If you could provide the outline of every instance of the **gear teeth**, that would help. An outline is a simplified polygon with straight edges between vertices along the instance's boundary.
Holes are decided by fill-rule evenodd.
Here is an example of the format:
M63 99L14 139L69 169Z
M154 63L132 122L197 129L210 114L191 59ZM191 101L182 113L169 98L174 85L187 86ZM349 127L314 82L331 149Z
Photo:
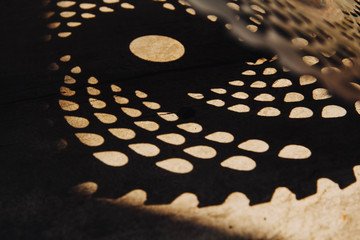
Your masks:
M97 192L98 186L95 182L88 181L90 182L84 182L76 185L71 188L70 191L72 193L74 193L80 196L90 196Z
M129 184L123 182L118 185L112 184L113 179L113 175L103 176L101 172L96 173L102 175L100 181L88 182L76 185L73 189L80 194L87 196L116 198L119 203L134 205L138 206L146 204L169 204L177 206L197 206L202 207L236 202L235 206L242 205L253 205L271 201L272 202L283 202L292 199L301 199L312 195L318 192L323 194L327 191L339 190L344 188L355 182L357 178L360 182L360 165L354 168L354 174L351 168L355 165L356 157L351 161L344 163L348 169L337 169L335 165L336 172L332 173L322 172L321 169L314 170L310 169L306 169L306 177L294 180L291 174L286 174L285 179L274 178L265 184L254 175L249 174L251 185L247 182L243 185L234 187L227 190L220 184L210 186L206 185L214 183L201 178L201 183L205 182L204 186L189 178L183 187L176 188L167 184L173 181L167 181L166 177L156 180L154 185L147 177L152 175L145 175L140 178L130 178L135 180ZM72 145L73 137L66 140L62 139L53 142L47 142L42 146L47 146L55 148L59 151L67 150ZM64 84L82 86L83 80L82 72L78 77L69 79L64 79ZM194 114L191 106L187 107L182 106L178 113L181 119ZM57 112L59 108L58 101L44 105L44 110L52 112L57 116ZM52 66L52 70L64 71L62 63L70 61L71 55L68 61L54 62ZM86 78L87 84L97 84L99 80ZM114 89L111 85L113 92L118 92L122 91L120 87ZM73 68L71 73L77 74L80 72L73 71L77 68ZM315 181L320 177L329 177L319 179L316 186ZM49 122L51 127L56 121ZM97 182L101 187L97 190ZM259 174L256 170L252 174ZM189 189L195 193L188 193ZM264 184L259 187L255 184ZM273 58L269 63L277 59ZM244 193L236 192L234 191L243 191ZM278 176L276 172L273 176ZM233 178L238 180L243 178ZM68 64L65 69L70 67ZM179 178L179 183L182 179L183 178ZM121 174L125 172L119 171Z
M199 203L198 199L196 195L192 193L183 193L174 200L171 204L173 206L186 206L187 208L192 207L197 207Z
M353 168L354 172L354 177L355 175L356 179L360 181L360 165L358 165Z
M319 178L317 182L317 193L324 193L328 191L340 191L340 189L339 184L336 183L330 179L326 178Z
M145 202L147 198L147 193L143 190L140 189L136 189L124 195L116 200L116 202L131 205L143 205Z
M280 187L276 188L271 199L271 202L274 203L282 203L290 200L296 200L296 195L291 191L288 188L284 187Z
M224 205L235 206L237 207L242 206L249 206L250 199L246 196L246 194L239 192L234 192L229 194L224 203Z

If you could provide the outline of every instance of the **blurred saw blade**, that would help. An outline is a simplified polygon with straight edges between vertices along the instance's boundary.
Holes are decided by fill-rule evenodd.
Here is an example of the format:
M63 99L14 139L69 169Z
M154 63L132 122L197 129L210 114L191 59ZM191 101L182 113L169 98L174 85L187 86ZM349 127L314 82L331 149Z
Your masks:
M187 0L194 8L207 15L211 14L219 17L239 40L255 47L268 49L278 55L280 62L286 67L298 73L316 76L331 92L351 101L360 99L360 87L356 82L360 75L359 63L360 59L360 0L239 0L235 1L215 0Z

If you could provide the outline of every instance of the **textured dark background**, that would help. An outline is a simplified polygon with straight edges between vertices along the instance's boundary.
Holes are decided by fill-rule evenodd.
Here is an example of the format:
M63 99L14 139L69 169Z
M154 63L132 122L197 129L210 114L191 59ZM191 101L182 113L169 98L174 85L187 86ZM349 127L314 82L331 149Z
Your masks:
M42 16L44 8L40 1L6 1L1 3L1 43L0 68L1 93L0 178L0 239L212 239L239 239L243 236L233 236L189 222L180 222L167 216L155 214L124 206L117 206L69 193L70 187L89 180L98 183L99 189L94 197L119 197L134 189L144 189L148 195L148 204L169 203L185 191L197 194L201 206L221 204L230 193L237 191L245 193L253 204L269 201L275 188L285 185L300 198L316 193L316 180L326 176L344 187L355 181L351 168L358 163L360 153L357 144L359 138L358 115L349 111L345 118L324 121L319 114L308 120L291 120L284 116L272 119L260 118L253 114L243 116L224 110L213 111L213 107L183 98L184 93L194 90L206 92L210 87L225 85L227 81L238 78L241 72L247 69L244 59L251 61L270 54L249 49L235 41L219 23L211 23L200 16L189 18L182 9L165 13L151 1L144 1L135 14L101 15L78 30L68 40L55 39L45 44L42 37L49 32ZM254 138L264 139L271 144L272 150L261 156L254 155L259 167L250 173L239 174L234 171L220 169L219 162L233 155L232 150L237 148L234 142L230 147L217 147L218 155L204 164L194 159L190 160L197 168L187 176L169 174L154 167L154 162L161 159L144 160L133 153L128 153L133 162L123 169L116 169L100 164L84 146L73 136L74 132L63 119L63 113L57 103L64 72L71 66L62 65L60 73L47 70L47 64L70 52L72 56L72 63L84 65L83 76L95 73L100 76L104 89L111 83L121 84L131 90L139 88L145 89L164 108L177 113L182 121L200 122L208 131L201 134L206 135L219 125L241 139ZM178 61L162 64L146 62L135 57L128 50L128 43L138 35L157 34L171 36L183 43L186 48L186 55ZM278 150L294 141L309 146L313 153L312 157L304 161L286 161L277 157ZM176 154L189 159L181 150L170 148L158 141L158 145L163 151L159 158ZM334 97L330 102L351 108L350 104ZM81 82L77 87L79 102L86 98L81 92L84 87ZM318 112L323 106L310 101L306 105ZM203 138L189 138L189 145L202 144ZM94 124L91 129L105 134L102 125ZM68 146L64 149L59 148L59 139L66 139ZM279 100L274 103L284 111L290 110ZM106 147L120 147L116 140L108 142ZM297 78L281 71L276 77ZM294 86L294 90L310 93L311 89L301 88ZM86 109L81 113L89 119L94 118ZM139 134L140 140L149 141L149 135ZM247 88L248 94L257 94L256 90ZM117 112L115 104L109 110ZM251 108L259 108L249 101ZM266 65L254 70L261 71ZM140 1L135 1L135 6L140 5Z

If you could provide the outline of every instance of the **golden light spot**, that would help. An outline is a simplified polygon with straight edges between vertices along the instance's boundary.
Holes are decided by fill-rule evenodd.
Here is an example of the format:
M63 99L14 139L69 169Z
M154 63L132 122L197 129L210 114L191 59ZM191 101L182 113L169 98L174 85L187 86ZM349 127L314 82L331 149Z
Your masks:
M224 167L239 171L250 171L256 168L256 162L252 159L248 157L244 156L233 156L221 162L221 166Z
M252 76L256 75L256 72L252 70L247 70L243 72L242 71L242 75Z
M89 121L86 118L73 116L64 116L65 120L67 121L69 125L75 128L84 128L88 126L89 125Z
M171 10L175 10L175 8L173 4L169 3L164 3L163 6L165 9Z
M269 61L269 62L273 62L277 60L278 58L277 54L276 56L275 54Z
M195 157L203 159L210 159L215 157L217 153L216 150L211 147L207 146L200 145L200 146L189 147L189 148L184 149L184 152Z
M311 109L304 107L296 107L292 109L290 113L289 118L309 118L313 116L313 111Z
M302 60L308 65L311 66L317 64L319 61L319 59L313 56L303 56Z
M103 0L104 3L110 4L119 3L119 0Z
M288 87L292 85L292 82L288 79L281 78L283 79L279 79L274 82L272 86L274 88L279 88Z
M266 152L269 148L269 145L264 141L256 139L250 139L238 145L238 148L248 151L250 151L260 153Z
M307 46L308 45L308 41L306 39L298 37L299 38L295 38L291 40L294 45L299 48L303 48Z
M313 90L312 95L314 100L322 100L327 99L332 97L325 88L318 88Z
M217 16L213 15L208 15L207 17L210 21L214 22L217 21L218 17L217 19Z
M345 59L342 59L342 63L345 64L343 65L350 68L354 66L354 65L351 59L347 58L343 58Z
M167 121L176 121L180 118L174 113L168 112L158 112L158 114L157 112L158 116Z
M257 81L253 82L250 86L250 87L255 88L265 88L267 84L265 82L261 81Z
M85 9L86 10L91 9L96 7L96 4L90 3L82 3L79 5L81 9Z
M220 88L212 88L211 91L218 94L226 94L227 93L226 89Z
M161 108L160 104L156 103L157 102L152 102L144 101L143 104L150 109L155 110L159 109Z
M254 23L258 25L261 25L261 20L263 20L263 17L260 15L258 14L253 17L249 17L250 20Z
M254 99L254 100L259 101L270 102L276 99L275 98L275 97L270 94L264 93L257 95Z
M110 133L111 133L118 138L124 140L130 140L134 138L135 138L136 134L133 130L126 128L112 128L108 129Z
M72 77L68 75L65 75L64 79L64 83L67 84L75 84L76 82L76 80Z
M336 54L336 50L327 49L326 51L321 51L320 53L327 58L329 58Z
M164 142L174 145L181 145L186 142L184 141L186 140L182 135L174 133L168 133L170 134L165 134L159 135L155 138L159 139Z
M57 148L58 150L62 150L66 148L68 146L68 142L64 139L59 139L57 143Z
M85 182L80 184L79 184L73 187L72 187L70 192L73 192L79 195L88 196L93 194L97 191L98 187L98 185L94 182Z
M134 118L138 117L142 115L142 112L139 110L132 108L123 107L121 108L124 113L129 116Z
M60 89L60 91L61 95L66 96L72 96L76 94L77 93L69 88L62 86Z
M159 154L160 153L160 149L156 146L152 144L148 143L137 143L135 144L130 144L129 147L131 149L140 155L147 157L153 157Z
M130 9L135 9L135 6L131 4L127 3L122 3L121 6L122 8L132 10Z
M113 95L115 96L113 96L116 103L124 105L122 104L128 104L129 102L129 100L127 98L119 96Z
M101 91L93 87L87 87L87 91L89 95L98 95L102 92Z
M51 40L52 39L52 35L50 34L45 35L43 37L43 41L47 42Z
M75 111L79 109L79 105L76 103L71 101L65 100L59 100L59 104L62 109L62 110L67 111Z
M49 63L48 70L53 71L55 71L59 70L59 65L56 63L51 63L50 65Z
M263 108L256 114L260 116L272 117L279 116L281 113L279 109L272 107L266 107L264 108Z
M183 174L191 172L193 169L193 165L188 161L183 159L177 158L170 158L172 159L167 159L162 161L156 162L156 166L157 166L165 170L175 173Z
M104 138L101 136L97 134L89 133L75 133L75 136L84 144L88 146L89 146L93 147L102 145L104 142Z
M203 99L204 97L204 95L200 93L188 93L188 97L189 96L194 99Z
M111 86L111 90L114 92L120 92L123 90L121 88L116 85L112 84Z
M80 72L82 71L81 68L78 66L75 67L71 69L71 73L76 74L82 73Z
M77 3L73 1L59 1L58 3L57 1L57 6L63 8L68 8L75 5Z
M225 25L225 26L228 30L232 30L232 25L228 23L226 24Z
M325 118L336 118L345 116L347 112L345 109L339 106L333 105L327 105L329 106L325 106L322 111L322 117Z
M82 13L81 16L82 18L87 19L95 18L97 16L95 14L87 13Z
M335 67L325 67L321 69L321 72L324 74L331 74L335 72L340 73L341 71L341 70Z
M291 70L285 67L282 67L283 72L290 72Z
M89 102L93 108L100 109L104 108L106 107L106 103L103 101L93 98L89 98Z
M246 106L248 105L241 104L237 104L237 105L232 106L228 108L228 110L240 113L245 113L250 111L250 107Z
M166 36L156 35L148 35L137 38L131 42L129 47L131 52L136 56L144 60L155 62L169 62L174 61L182 57L185 53L185 49L183 45L178 41L172 38Z
M267 61L267 59L265 58L260 58L259 60L258 58L256 62L245 62L249 65L260 65Z
M356 88L358 90L360 90L360 85L359 84L354 82L350 82L350 84Z
M284 98L284 102L299 102L303 100L304 100L304 96L302 94L295 92L290 92L286 94Z
M359 115L360 113L360 101L356 101L355 104L355 109Z
M47 12L45 12L43 16L45 19L48 19L55 15L55 12L51 11Z
M104 6L103 6L99 8L100 11L106 13L114 12L114 9Z
M191 123L186 123L178 124L177 126L178 128L191 133L198 133L202 131L203 129L201 125L197 123L189 122Z
M232 9L236 11L239 11L240 10L240 6L232 2L229 2L225 4L227 5L227 6Z
M219 132L215 132L204 137L206 138L206 139L217 142L222 143L229 143L234 141L234 136L231 134L227 132L217 131Z
M265 68L263 72L263 75L272 75L276 73L278 71L274 68Z
M93 76L88 79L88 83L93 85L98 83L98 80L94 77Z
M263 14L267 13L266 12L264 9L257 5L251 5L250 7L254 10Z
M219 99L212 99L214 100L209 100L206 102L207 104L212 105L217 107L221 107L225 105L225 102Z
M137 90L136 89L135 94L138 98L143 98L141 99L146 98L149 96L147 94L141 91Z
M300 75L299 82L301 86L305 85L308 85L316 82L317 80L314 76L308 75L302 75L301 77Z
M50 23L46 26L50 29L54 29L58 28L61 24L60 22L52 22L54 23Z
M259 28L255 25L254 25L250 24L252 25L247 25L246 27L249 31L254 32L256 32L258 29Z
M231 95L231 96L237 99L246 99L250 96L246 93L244 92L237 92Z
M80 22L68 22L67 25L69 27L77 27L83 24Z
M239 80L233 80L235 81L230 81L229 84L235 86L244 86L244 82Z
M69 37L72 33L70 32L60 32L59 34L58 32L58 37L63 38Z
M70 18L76 15L76 12L72 11L64 11L60 13L60 16L64 18Z
M310 157L311 155L311 151L307 148L303 146L299 145L287 145L279 152L278 156L282 158L291 159L306 159Z
M156 131L158 130L160 126L156 122L152 121L137 121L135 122L134 123L134 124L141 128L142 128L148 131Z
M65 55L61 57L60 60L62 62L69 62L71 59L71 55Z
M120 152L114 151L106 151L102 152L97 152L92 155L105 164L109 166L116 167L120 167L126 165L128 162L128 157L124 154Z
M117 117L111 114L103 113L94 113L94 114L97 118L100 121L105 124L111 124L117 121Z
M190 4L183 0L178 0L179 3L184 6L190 6ZM165 1L166 1L167 0L165 0Z
M196 11L192 8L187 8L186 11L188 13L191 15L196 15Z

